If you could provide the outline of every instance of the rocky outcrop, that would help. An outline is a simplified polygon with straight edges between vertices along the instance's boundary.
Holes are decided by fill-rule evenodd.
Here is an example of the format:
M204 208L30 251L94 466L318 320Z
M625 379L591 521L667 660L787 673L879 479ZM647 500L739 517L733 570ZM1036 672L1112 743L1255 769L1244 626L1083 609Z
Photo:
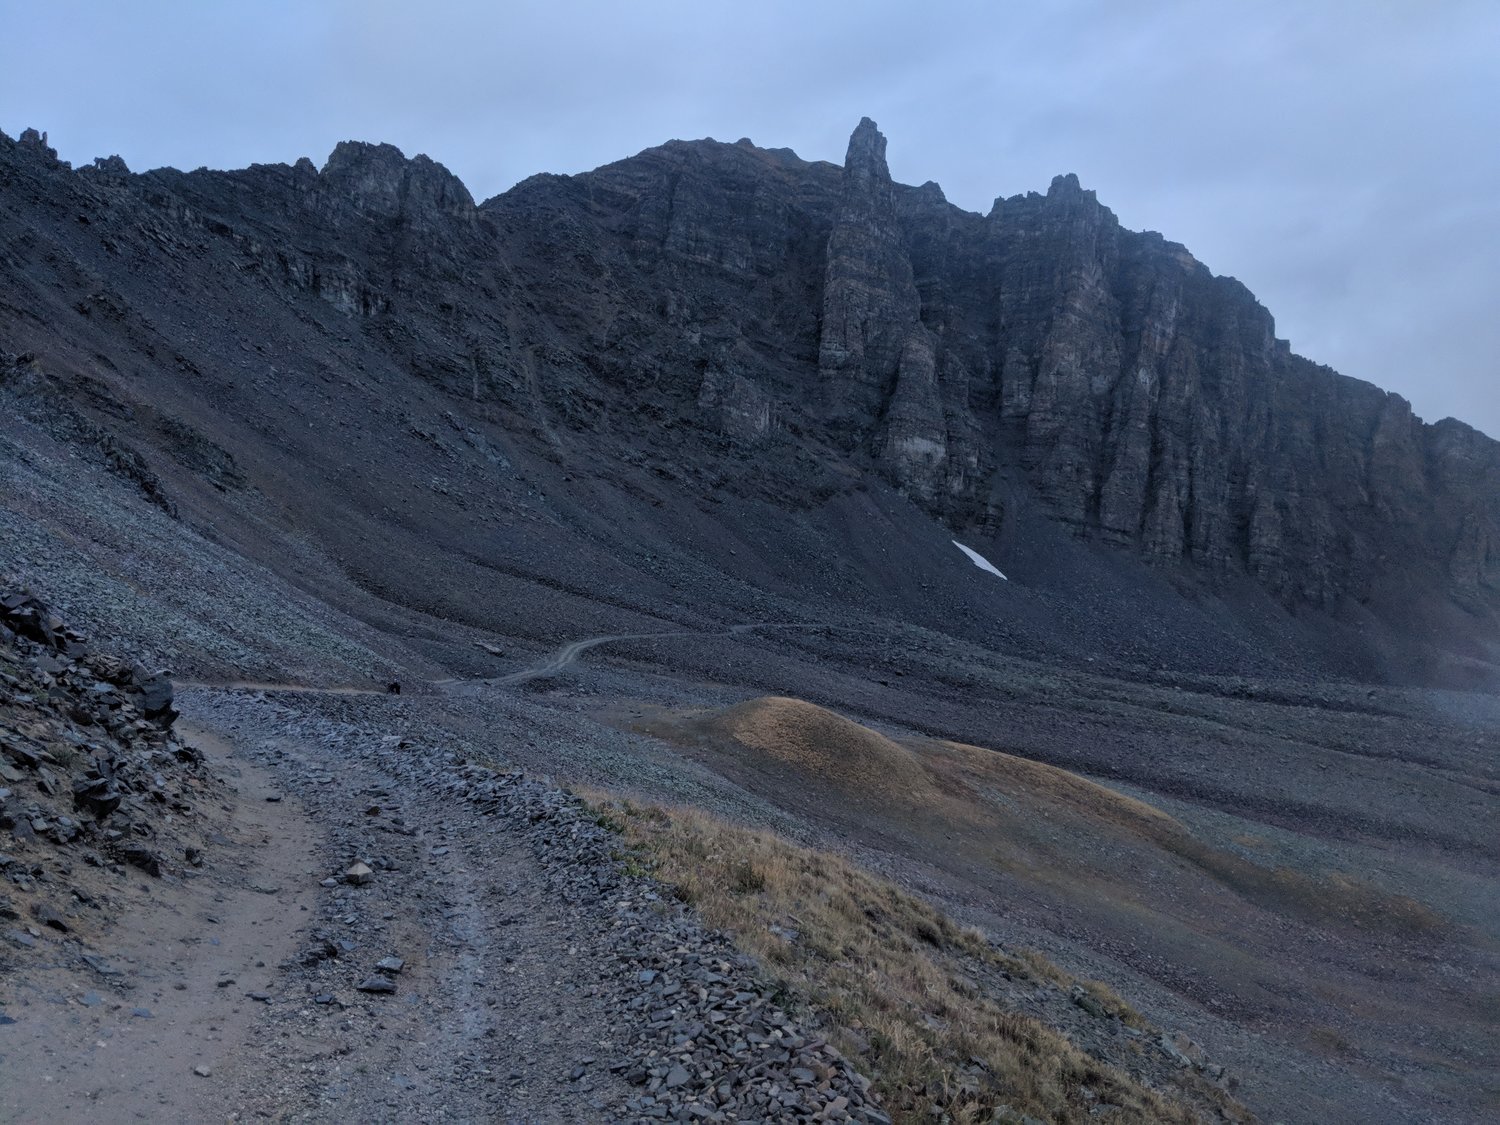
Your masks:
M894 212L894 191L885 159L885 140L866 117L854 133L849 145L838 212L828 236L818 366L825 412L836 439L852 448L857 437L870 431L892 394L892 384L902 362L921 364L923 330L918 319L920 304ZM930 347L925 349L930 374ZM909 340L917 354L909 355Z
M409 160L394 145L342 142L335 148L318 177L314 192L320 212L336 224L363 218L401 222L421 230L435 230L447 219L472 220L476 210L472 196L460 181L442 165L421 154Z
M164 673L151 673L137 663L100 652L41 601L22 590L0 590L0 832L6 832L23 857L0 856L0 866L23 891L34 890L25 854L51 846L96 867L111 865L122 875L127 864L159 877L167 868L200 862L204 843L191 818L212 784L201 771L202 755L174 735L173 685ZM53 914L47 924L65 932L71 927L61 914ZM40 918L43 899L32 910Z
M1073 176L1057 176L1047 193L1000 199L983 219L947 205L936 186L895 188L886 173L883 139L867 119L852 137L838 209L830 225L819 356L820 387L835 441L879 429L870 451L877 463L915 498L957 525L991 521L989 481L998 470L1021 468L1056 518L1082 534L1131 548L1164 565L1195 564L1215 573L1248 572L1289 602L1331 605L1345 597L1366 600L1396 570L1447 567L1470 593L1483 588L1497 506L1478 466L1496 445L1480 435L1461 443L1414 418L1406 401L1296 357L1275 335L1273 318L1238 281L1215 276L1182 247L1152 233L1131 233Z
M741 374L718 367L713 367L704 373L698 400L699 409L721 433L742 443L757 444L768 434L773 424L773 417L770 398L755 382Z
M936 500L950 464L943 396L939 387L936 342L921 320L922 304L896 208L896 191L885 158L886 141L869 118L863 118L851 138L844 167L839 207L828 237L818 352L818 369L822 411L834 444L851 451L866 446L893 481L929 502Z
M891 183L879 131L866 119L854 133L839 184L803 203L812 222L825 221L815 393L743 364L736 377L760 388L782 414L816 417L832 447L864 457L914 498L958 526L995 521L992 481L997 472L1020 469L1057 518L1080 533L1134 549L1162 564L1194 563L1217 573L1248 572L1288 600L1328 605L1345 596L1367 597L1380 576L1373 544L1422 523L1427 431L1402 400L1308 364L1275 339L1273 319L1237 281L1215 277L1183 248L1152 234L1129 233L1073 176L1057 177L1048 192L1003 199L982 219L949 206L934 184L911 190ZM704 263L747 262L747 253L698 252L715 230L738 230L748 242L775 243L779 237L765 213L724 215L726 200L684 189L684 177L664 168L671 200L663 200L641 166L674 154L658 151L632 161L633 211L664 214L664 249ZM703 296L701 287L669 302L674 323ZM693 149L689 172L700 183L713 150ZM1415 554L1429 554L1430 536L1396 535ZM699 405L716 401L715 374L706 379ZM594 176L613 182L620 172L609 168Z

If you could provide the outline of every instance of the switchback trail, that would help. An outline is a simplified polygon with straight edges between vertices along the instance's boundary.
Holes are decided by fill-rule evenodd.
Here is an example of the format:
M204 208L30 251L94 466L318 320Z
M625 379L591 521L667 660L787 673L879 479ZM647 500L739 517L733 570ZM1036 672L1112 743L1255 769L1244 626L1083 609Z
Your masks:
M785 623L762 622L736 624L721 630L681 630L643 633L605 634L568 642L540 663L504 676L430 681L430 686L452 694L467 694L484 687L516 685L555 675L573 664L586 651L611 642L699 637L708 638L718 637L729 638L760 630L820 630L872 634L881 630L818 623ZM173 682L177 690L193 689L289 692L328 695L385 695L384 689L344 685L323 687L298 683L276 683L257 681L204 682L182 680Z
M575 662L585 651L612 642L631 640L648 640L693 637L732 637L763 629L772 630L821 629L873 634L876 630L816 623L767 623L739 623L722 630L689 630L601 635L567 643L542 662L532 667L501 677L464 680L437 681L433 686L460 693L467 688L516 685L557 674Z

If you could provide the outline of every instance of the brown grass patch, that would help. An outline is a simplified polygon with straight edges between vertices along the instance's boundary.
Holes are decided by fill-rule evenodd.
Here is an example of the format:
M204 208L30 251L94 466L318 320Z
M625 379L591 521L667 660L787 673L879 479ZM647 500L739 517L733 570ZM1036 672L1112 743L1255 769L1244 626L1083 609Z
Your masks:
M1173 833L1187 834L1187 829L1176 820L1152 806L1063 769L1007 753L959 743L936 740L913 740L909 745L922 751L931 768L938 772L957 776L971 784L997 788L1014 796L1024 797L1029 805L1045 803L1097 823L1109 824L1154 841Z
M749 700L697 721L705 733L727 738L753 750L769 760L795 768L800 773L848 792L884 798L919 799L931 792L933 784L913 752L881 734L816 705L796 699L772 696Z
M1189 1108L1088 1056L1041 1022L1002 1007L981 993L975 978L999 971L1027 980L1073 984L1073 978L1035 953L1012 959L990 946L976 930L961 928L939 910L834 855L798 846L774 834L737 826L693 810L638 805L595 793L589 797L604 822L618 824L636 856L692 905L708 925L727 932L790 992L812 1004L822 1015L831 1040L870 1076L880 1097L899 1120L991 1121L1002 1106L1052 1122L1083 1118L1094 1103L1083 1090L1117 1107L1109 1119L1124 1122L1187 1122L1197 1119ZM1084 985L1105 1007L1138 1024L1144 1022L1104 985ZM1209 1090L1234 1121L1250 1119L1225 1095Z
M1060 768L1004 752L939 739L894 740L824 708L790 697L761 697L723 710L644 725L639 729L665 739L713 746L798 784L829 788L859 803L869 802L916 834L955 830L972 844L982 842L998 867L1036 881L1044 876L1030 859L1011 865L1005 850L1014 830L1039 814L1072 822L1081 832L1120 832L1188 862L1248 902L1274 912L1294 915L1310 923L1425 937L1445 929L1444 919L1421 903L1338 873L1318 875L1283 866L1267 867L1199 840L1182 822L1147 803Z

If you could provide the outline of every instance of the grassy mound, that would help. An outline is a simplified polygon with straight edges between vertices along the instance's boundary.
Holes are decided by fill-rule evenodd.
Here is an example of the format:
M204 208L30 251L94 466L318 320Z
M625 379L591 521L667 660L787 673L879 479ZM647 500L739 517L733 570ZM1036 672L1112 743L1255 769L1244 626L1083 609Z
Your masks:
M763 697L744 702L697 721L702 731L745 746L768 760L790 766L803 774L847 792L885 799L919 799L931 793L933 783L912 751L868 728L811 703L787 697Z
M1037 829L1062 845L1042 841L1042 851L1054 851L1065 877L1075 854L1089 854L1082 842L1124 838L1182 860L1253 906L1319 926L1381 931L1406 936L1434 936L1447 928L1443 918L1408 896L1391 894L1347 874L1265 866L1204 841L1182 822L1154 806L1056 766L985 748L926 737L897 741L810 702L768 695L723 710L659 720L636 728L674 742L712 746L758 768L773 771L777 784L829 789L913 832L946 831L956 847L1013 849L1019 854L1038 845ZM1118 872L1129 887L1130 872Z
M1001 791L1034 807L1046 807L1071 814L1075 818L1097 825L1109 825L1157 843L1170 836L1187 833L1185 826L1153 806L1058 767L1011 754L960 743L932 740L912 741L934 772L963 781L969 789L982 788Z

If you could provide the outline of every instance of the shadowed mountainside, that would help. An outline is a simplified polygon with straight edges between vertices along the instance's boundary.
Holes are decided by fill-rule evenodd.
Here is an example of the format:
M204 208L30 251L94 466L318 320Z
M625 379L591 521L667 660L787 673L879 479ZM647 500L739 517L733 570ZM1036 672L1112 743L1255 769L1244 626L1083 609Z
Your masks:
M443 166L384 145L341 144L320 171L310 163L132 175L116 157L71 171L34 131L0 141L0 348L25 357L0 376L62 440L80 444L159 507L283 571L291 550L386 603L485 629L526 628L473 592L500 582L554 602L578 595L679 616L772 597L898 613L1055 661L1091 655L1111 666L1321 674L1469 685L1494 683L1500 558L1500 445L1456 421L1424 425L1401 399L1292 355L1253 296L1154 234L1129 232L1071 176L976 215L948 205L935 183L912 188L890 181L882 137L867 119L854 131L844 169L741 143L673 142L582 176L536 176L480 206ZM977 582L951 554L948 531L998 560L1019 589Z

